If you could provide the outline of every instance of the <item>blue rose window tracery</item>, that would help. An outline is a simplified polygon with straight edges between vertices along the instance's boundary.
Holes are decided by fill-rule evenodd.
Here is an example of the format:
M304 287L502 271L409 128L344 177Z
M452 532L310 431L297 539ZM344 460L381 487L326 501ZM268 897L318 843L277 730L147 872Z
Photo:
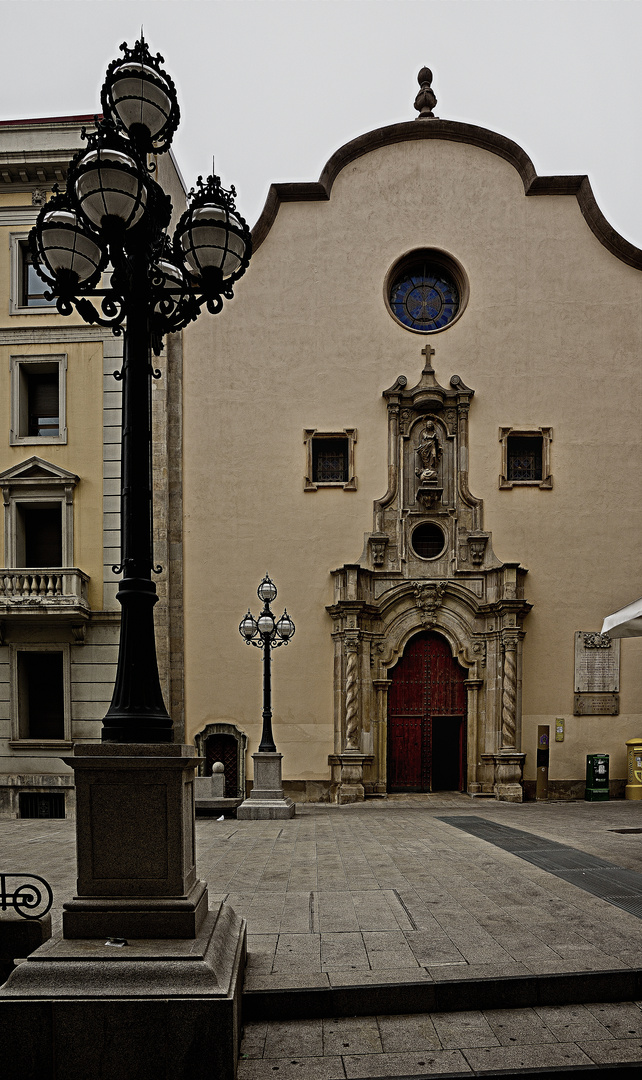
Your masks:
M443 270L425 266L404 271L394 282L390 292L390 308L400 322L414 330L427 332L441 329L453 321L458 312L460 301L458 289L453 279Z

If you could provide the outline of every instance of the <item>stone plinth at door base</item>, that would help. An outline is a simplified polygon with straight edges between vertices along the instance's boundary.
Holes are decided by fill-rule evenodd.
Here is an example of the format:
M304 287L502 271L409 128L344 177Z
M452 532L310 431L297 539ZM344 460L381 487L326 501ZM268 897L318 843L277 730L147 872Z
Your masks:
M235 1080L240 1034L241 993L246 955L246 923L227 904L219 903L207 914L195 938L186 940L127 939L127 945L106 945L106 939L64 939L58 934L17 967L0 991L0 1038L3 1080L22 1080L26 1077L68 1080L97 1076L104 1080L135 1080L150 1076L163 1080L189 1076L191 1080Z
M238 808L236 814L238 820L264 820L292 818L295 814L295 805L292 799L284 795L282 784L282 755L277 752L258 752L252 755L254 764L254 776L253 787L248 798L244 800Z
M493 754L485 754L481 755L485 763L491 759L494 767L494 790L495 798L501 801L522 802L524 797L522 781L525 753L509 750L503 750Z
M329 755L328 761L332 768L333 781L331 799L338 804L346 804L363 801L365 797L365 790L363 780L364 765L372 765L374 758L372 754L364 754L356 750L347 750L339 754Z

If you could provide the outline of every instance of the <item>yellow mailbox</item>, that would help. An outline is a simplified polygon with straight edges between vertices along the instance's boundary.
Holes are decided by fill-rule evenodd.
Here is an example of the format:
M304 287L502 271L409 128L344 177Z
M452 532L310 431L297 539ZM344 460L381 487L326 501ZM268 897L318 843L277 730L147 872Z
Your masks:
M625 790L625 799L642 800L642 738L636 738L627 740L626 744L628 753L628 781Z

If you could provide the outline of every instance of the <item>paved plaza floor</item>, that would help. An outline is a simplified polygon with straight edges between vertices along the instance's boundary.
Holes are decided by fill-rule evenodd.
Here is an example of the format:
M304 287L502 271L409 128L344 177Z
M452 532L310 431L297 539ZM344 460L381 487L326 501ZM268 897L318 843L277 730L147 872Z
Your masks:
M248 922L247 991L379 985L642 968L642 918L440 818L476 817L551 840L629 870L642 872L642 802L516 804L447 795L397 796L353 806L298 805L295 819L276 822L197 819L197 871L209 884L211 898L225 898ZM642 1061L642 1002L572 1004L518 1009L485 1009L483 999L476 1010L411 1015L264 1020L247 1022L238 1080L308 1078L411 1076ZM54 930L59 926L62 902L74 894L74 822L54 820L0 821L0 870L41 874L54 887Z

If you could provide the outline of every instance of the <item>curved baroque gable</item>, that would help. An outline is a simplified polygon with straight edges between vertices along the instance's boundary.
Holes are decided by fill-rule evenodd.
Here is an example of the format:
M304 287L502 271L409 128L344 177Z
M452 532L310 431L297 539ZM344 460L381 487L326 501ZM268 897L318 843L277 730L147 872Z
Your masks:
M318 182L277 183L270 186L265 206L252 232L253 250L257 250L269 233L282 202L329 200L334 182L341 170L356 159L382 147L402 142L430 139L466 143L480 148L501 157L512 165L520 175L526 196L575 195L582 213L591 230L603 246L619 259L637 269L642 269L642 251L619 234L610 224L598 206L587 175L538 176L530 158L520 146L508 138L490 130L473 125L435 118L426 122L408 121L376 129L347 143L335 152L324 167Z

